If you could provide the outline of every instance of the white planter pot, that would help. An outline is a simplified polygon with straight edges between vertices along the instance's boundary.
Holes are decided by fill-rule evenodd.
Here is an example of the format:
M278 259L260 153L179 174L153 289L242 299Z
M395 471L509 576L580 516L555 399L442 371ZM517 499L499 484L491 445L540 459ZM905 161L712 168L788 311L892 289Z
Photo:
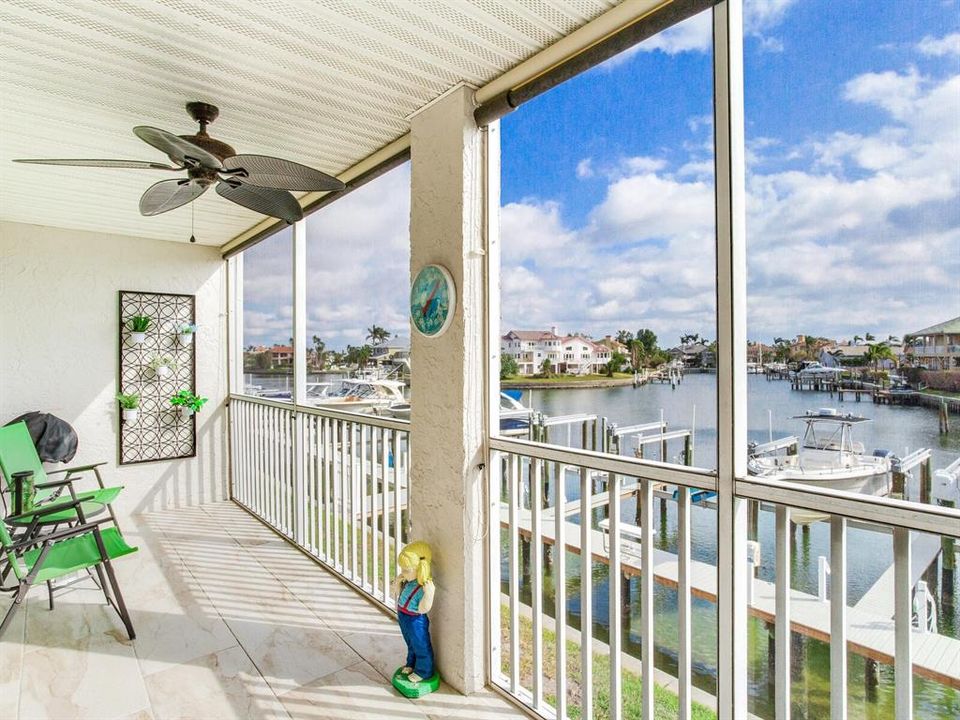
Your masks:
M178 408L181 419L187 419L194 414L194 410L186 406L178 406Z
M124 408L122 411L122 418L124 422L132 423L137 421L139 414L139 408L130 409Z
M135 345L139 345L145 343L146 333L144 332L131 332L129 337L131 342Z
M189 345L193 342L194 333L179 333L179 342L183 345Z
M161 366L155 370L156 376L160 378L166 378L170 377L172 373L172 369L168 366Z

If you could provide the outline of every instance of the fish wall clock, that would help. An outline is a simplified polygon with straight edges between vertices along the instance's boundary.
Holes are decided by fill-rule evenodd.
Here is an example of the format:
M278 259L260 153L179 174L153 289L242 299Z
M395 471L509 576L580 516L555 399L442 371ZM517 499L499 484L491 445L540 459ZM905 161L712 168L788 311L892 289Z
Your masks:
M456 295L453 278L447 269L439 265L430 264L423 267L417 274L412 283L410 294L410 311L413 324L417 331L426 337L435 337L444 333L449 326L455 313Z

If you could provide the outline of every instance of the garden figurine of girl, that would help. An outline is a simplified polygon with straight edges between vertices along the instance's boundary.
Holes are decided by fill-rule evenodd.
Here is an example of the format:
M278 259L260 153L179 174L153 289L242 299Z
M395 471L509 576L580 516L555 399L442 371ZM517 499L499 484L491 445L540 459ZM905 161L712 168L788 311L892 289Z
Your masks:
M407 657L404 665L394 673L393 684L400 692L409 697L416 697L436 690L439 683L439 676L435 669L433 651L430 638L428 613L434 603L435 589L431 572L431 549L426 543L417 541L405 546L400 553L397 560L399 572L394 584L394 594L397 599L396 606L399 626L407 648Z

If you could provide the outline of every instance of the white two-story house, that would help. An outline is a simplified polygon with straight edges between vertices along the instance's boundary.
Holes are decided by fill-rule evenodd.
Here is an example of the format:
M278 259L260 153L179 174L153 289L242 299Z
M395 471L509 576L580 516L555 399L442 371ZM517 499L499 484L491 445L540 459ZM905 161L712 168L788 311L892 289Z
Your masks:
M544 361L549 359L555 372L566 374L582 374L599 373L610 359L611 353L610 349L588 338L578 335L560 336L555 326L547 330L512 330L501 338L501 353L510 355L516 360L520 375L532 375L540 372Z

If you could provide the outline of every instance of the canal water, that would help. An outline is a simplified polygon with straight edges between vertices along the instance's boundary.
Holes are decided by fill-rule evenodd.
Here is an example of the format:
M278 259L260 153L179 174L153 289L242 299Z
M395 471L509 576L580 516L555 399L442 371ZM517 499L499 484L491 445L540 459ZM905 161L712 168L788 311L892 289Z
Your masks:
M960 434L938 435L937 412L928 408L873 405L870 401L838 403L826 393L792 391L787 381L767 381L763 376L750 376L748 384L749 441L763 442L772 437L803 434L804 422L790 418L821 407L833 407L872 418L874 422L857 425L855 439L863 443L868 453L879 447L901 455L922 447L932 448L934 469L946 466L960 455ZM716 376L708 374L690 374L673 390L669 384L569 390L539 389L524 393L524 403L552 416L596 412L621 426L659 420L661 415L671 429L695 429L695 465L712 469L716 462ZM829 718L829 644L796 635L793 639L792 696L794 718ZM871 720L894 716L893 667L869 663L851 652L848 662L849 717ZM862 527L851 527L848 537L848 603L855 604L893 562L892 535ZM772 627L751 618L748 638L750 711L763 718L773 718ZM712 694L716 689L716 607L712 602L693 598L693 641L694 683ZM829 557L829 527L823 522L795 532L793 543L792 588L817 595L818 557ZM677 591L655 584L655 666L673 675L677 671ZM960 718L960 692L918 677L914 678L915 718ZM692 511L693 559L716 566L717 559L716 511L708 506L694 506ZM942 595L941 569L936 565L924 576L935 595L939 633L957 638L960 625L960 608ZM594 636L608 640L608 566L595 561L592 565ZM757 527L762 559L757 577L772 582L775 578L773 513L761 511ZM569 625L580 628L580 556L566 552L566 612ZM629 600L623 632L625 650L639 658L641 647L639 629L639 583L636 578L628 582ZM676 553L677 536L675 503L666 501L663 515L656 499L654 536L657 548ZM543 607L555 614L551 550L547 552ZM579 497L579 475L567 473L564 486L568 501ZM636 500L624 498L621 521L636 523ZM529 567L525 567L521 590L524 603L530 603ZM502 535L502 578L507 579L508 566L507 537ZM565 431L554 428L550 441L565 444ZM593 527L606 515L605 507L593 511ZM681 447L668 449L668 460L677 462ZM960 597L959 576L953 582L953 598ZM623 453L632 454L634 448L625 443ZM573 444L578 443L579 430L573 430ZM659 448L646 456L658 458ZM910 491L917 493L916 479Z

